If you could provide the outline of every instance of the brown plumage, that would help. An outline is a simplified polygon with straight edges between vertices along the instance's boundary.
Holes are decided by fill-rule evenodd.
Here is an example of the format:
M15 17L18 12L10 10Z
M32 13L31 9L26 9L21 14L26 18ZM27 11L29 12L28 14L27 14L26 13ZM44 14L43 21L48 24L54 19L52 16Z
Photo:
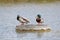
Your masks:
M41 19L40 18L36 18L36 22L39 23L41 23Z

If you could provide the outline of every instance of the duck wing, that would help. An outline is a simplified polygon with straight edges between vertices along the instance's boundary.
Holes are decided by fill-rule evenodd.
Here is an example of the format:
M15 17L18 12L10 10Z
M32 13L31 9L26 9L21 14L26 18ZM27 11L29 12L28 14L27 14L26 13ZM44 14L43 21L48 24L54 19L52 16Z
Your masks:
M24 21L29 22L26 18L21 17Z
M19 21L24 23L28 23L30 22L26 19L22 17L21 18L20 16Z

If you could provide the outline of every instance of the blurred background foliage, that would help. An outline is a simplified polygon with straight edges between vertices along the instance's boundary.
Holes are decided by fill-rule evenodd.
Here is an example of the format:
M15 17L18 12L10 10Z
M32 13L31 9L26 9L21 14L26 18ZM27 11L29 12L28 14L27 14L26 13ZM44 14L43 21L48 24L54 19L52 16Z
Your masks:
M46 3L53 2L60 1L60 0L0 0L0 3L8 4L9 3L24 3L24 2L28 3L26 2L31 3L36 3L34 2L39 3Z

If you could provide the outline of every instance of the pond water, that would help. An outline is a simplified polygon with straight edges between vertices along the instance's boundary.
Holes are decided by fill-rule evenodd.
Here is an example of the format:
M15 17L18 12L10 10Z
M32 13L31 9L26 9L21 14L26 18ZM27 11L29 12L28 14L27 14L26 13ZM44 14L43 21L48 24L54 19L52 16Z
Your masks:
M5 6L7 5L3 6L0 6L0 40L60 40L60 3L58 2L54 2L56 3L49 3L41 4L27 3L18 4L11 6ZM18 15L28 18L28 19L30 22L30 24L37 24L35 20L35 18L37 14L41 14L41 15L44 20L44 24L49 25L51 27L51 31L49 32L18 32L20 33L16 32L16 28L15 30L16 26L16 25L20 24L19 23L16 19L17 15Z

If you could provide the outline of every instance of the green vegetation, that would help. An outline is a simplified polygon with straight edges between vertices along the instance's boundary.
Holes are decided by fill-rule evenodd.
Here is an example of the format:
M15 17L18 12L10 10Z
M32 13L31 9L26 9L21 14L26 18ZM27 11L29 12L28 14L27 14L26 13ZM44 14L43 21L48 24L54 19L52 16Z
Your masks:
M35 3L33 2L40 3L49 2L53 2L60 1L60 0L0 0L0 3L5 3L3 4L12 3L17 3L28 2L32 2Z

